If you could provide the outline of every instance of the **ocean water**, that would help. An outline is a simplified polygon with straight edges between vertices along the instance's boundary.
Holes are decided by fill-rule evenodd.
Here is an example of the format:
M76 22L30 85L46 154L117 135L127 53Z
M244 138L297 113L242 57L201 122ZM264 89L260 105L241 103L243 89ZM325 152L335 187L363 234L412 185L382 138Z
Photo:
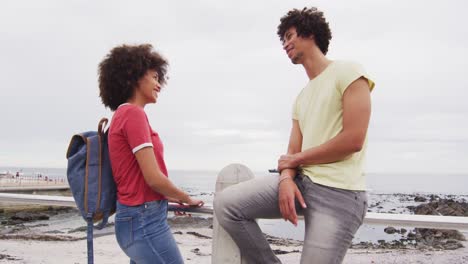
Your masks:
M463 195L468 194L468 172L464 173L454 173L438 174L429 172L427 173L366 173L368 190L374 193L428 193L451 194ZM195 192L214 192L215 184L218 171L211 171L171 170L169 174L170 179L179 186ZM52 178L66 178L66 168L38 168L4 167L0 166L0 173L5 172L15 173L19 172L26 176L40 174L48 176ZM266 168L265 171L254 171L255 177L270 175Z
M409 213L407 206L416 204L413 200L402 199L400 194L424 194L455 195L468 199L468 174L448 174L444 175L440 174L422 173L418 174L390 173L369 173L367 176L368 183L369 205L379 203L381 208L372 207L371 212L382 212ZM169 172L169 178L178 186L182 188L194 196L203 200L206 205L211 206L213 201L214 196L215 184L218 172L214 171L192 171L174 170ZM271 235L299 240L303 240L305 226L303 221L299 221L297 228L290 223L280 219L270 220L262 219L258 221L264 232ZM375 242L380 239L384 239L389 241L400 238L398 234L389 235L383 232L384 226L379 226L363 225L355 236L354 242L367 241ZM39 173L47 176L51 178L66 178L66 169L62 168L28 168L0 167L0 172L8 171L12 173L21 172L24 176L33 175ZM265 170L265 172L254 172L256 177L272 175ZM74 222L79 222L81 219L74 219Z
M415 193L428 193L443 194L468 195L468 172L457 174L440 174L422 173L416 174L394 173L370 173L366 174L368 191L374 193L404 193L408 194ZM214 171L170 171L169 176L175 183L182 187L207 192L213 192L218 172ZM265 170L265 172L254 172L255 177L272 175Z

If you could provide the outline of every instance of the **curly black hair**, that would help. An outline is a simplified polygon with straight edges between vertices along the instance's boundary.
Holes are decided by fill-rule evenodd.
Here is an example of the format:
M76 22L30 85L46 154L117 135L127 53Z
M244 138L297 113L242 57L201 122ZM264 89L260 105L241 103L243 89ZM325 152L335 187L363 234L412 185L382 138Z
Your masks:
M291 27L295 27L297 32L298 36L307 38L313 36L316 44L325 56L328 51L328 48L332 35L329 25L324 16L322 12L315 7L309 8L305 7L301 10L295 9L291 10L284 16L280 19L280 23L278 27L277 33L281 41L284 41L284 35Z
M159 83L163 86L166 82L166 76L168 64L167 60L154 50L152 44L143 44L141 45L123 45L113 48L100 63L98 68L100 96L103 104L107 107L114 111L123 103L127 102L133 95L140 79L146 74L148 70L155 70L159 76Z

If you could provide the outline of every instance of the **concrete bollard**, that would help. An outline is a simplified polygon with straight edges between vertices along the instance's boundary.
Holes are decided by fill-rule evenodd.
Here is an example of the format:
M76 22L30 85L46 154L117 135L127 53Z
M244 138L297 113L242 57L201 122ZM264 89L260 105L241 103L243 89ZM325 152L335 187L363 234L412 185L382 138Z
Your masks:
M213 230L212 253L212 259L211 263L216 264L236 264L247 263L241 260L241 255L237 246L230 236L219 224L215 214L213 214ZM219 173L217 178L215 190L215 200L216 198L216 193L224 189L229 186L254 178L254 175L249 168L241 164L230 164L222 169Z

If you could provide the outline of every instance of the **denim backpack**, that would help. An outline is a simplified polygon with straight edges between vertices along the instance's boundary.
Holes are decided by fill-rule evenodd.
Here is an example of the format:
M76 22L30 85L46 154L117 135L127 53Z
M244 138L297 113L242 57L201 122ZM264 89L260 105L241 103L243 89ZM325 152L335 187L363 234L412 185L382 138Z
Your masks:
M106 127L108 119L102 118L98 125L98 131L90 131L74 135L71 139L66 156L68 160L67 173L68 182L77 206L82 216L87 223L87 237L88 263L93 263L93 228L102 229L106 224L110 216L115 213L116 207L116 185L113 178L109 156ZM103 220L96 226L92 224L101 220Z

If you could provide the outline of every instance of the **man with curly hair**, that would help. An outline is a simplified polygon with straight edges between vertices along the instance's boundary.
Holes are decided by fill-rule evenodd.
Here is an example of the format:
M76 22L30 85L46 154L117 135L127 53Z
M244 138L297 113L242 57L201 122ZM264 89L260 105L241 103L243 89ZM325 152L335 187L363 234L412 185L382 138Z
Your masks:
M303 66L308 78L308 82L297 97L293 107L292 126L287 154L282 155L278 161L279 176L259 178L232 186L217 195L215 202L215 211L220 224L231 236L238 246L245 263L281 263L274 254L254 218L281 218L297 225L297 213L303 214L305 222L305 235L301 259L301 263L315 263L322 264L342 262L356 232L362 223L367 210L367 200L363 164L365 156L367 130L371 112L370 93L375 85L360 65L354 62L331 60L326 57L332 34L322 12L315 8L305 8L301 10L293 9L281 18L277 33L283 44L283 48L292 62Z

